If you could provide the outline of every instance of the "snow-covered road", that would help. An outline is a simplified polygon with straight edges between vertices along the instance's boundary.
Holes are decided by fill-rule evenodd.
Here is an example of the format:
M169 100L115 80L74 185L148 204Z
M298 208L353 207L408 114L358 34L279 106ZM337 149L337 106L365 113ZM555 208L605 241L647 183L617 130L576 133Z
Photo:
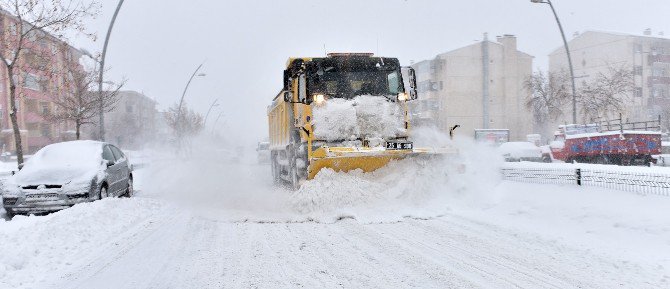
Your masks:
M208 159L188 162L160 161L137 172L138 184L142 189L134 199L110 199L81 205L47 216L16 217L13 221L0 222L0 288L411 288L670 288L670 198L596 189L499 182L487 169L491 165L471 166L468 174L445 180L444 168L432 168L423 164L400 163L374 175L352 174L327 174L295 193L272 187L267 166L252 164L224 164Z
M575 249L555 242L513 232L488 224L450 215L428 220L406 219L401 222L388 224L361 224L353 220L344 220L331 224L307 223L233 223L223 222L181 212L162 219L148 219L98 248L99 255L85 258L51 284L53 288L321 288L408 288L652 288L659 275L647 274L635 264L621 263L584 250Z

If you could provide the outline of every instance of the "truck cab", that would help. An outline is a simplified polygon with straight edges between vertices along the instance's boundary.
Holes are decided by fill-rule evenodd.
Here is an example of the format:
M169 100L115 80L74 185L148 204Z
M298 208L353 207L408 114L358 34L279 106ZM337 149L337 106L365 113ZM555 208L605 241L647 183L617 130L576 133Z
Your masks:
M275 97L268 109L271 161L274 180L287 180L295 188L299 187L300 182L314 177L321 169L326 167L341 171L357 169L372 171L405 154L415 152L409 137L410 122L407 102L417 98L414 69L406 68L407 80L397 58L377 57L367 53L338 53L319 58L289 58L284 74L284 87Z

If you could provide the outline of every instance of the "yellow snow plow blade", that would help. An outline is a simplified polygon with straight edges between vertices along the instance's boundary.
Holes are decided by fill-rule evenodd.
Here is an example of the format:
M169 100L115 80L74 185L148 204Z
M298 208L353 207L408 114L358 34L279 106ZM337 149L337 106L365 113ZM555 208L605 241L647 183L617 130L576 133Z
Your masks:
M312 157L308 171L308 179L313 179L322 168L329 168L339 172L345 172L360 169L364 172L372 172L387 165L392 160L397 160L409 157L426 157L431 158L435 156L454 156L458 154L458 150L451 148L417 148L410 150L387 150L383 148L364 148L342 147L322 147L313 152Z

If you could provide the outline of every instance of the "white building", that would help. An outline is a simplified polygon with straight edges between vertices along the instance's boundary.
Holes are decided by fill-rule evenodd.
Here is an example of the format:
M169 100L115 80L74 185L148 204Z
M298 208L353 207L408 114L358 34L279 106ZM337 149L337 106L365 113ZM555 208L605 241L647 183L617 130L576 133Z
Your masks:
M596 76L600 73L606 73L609 68L621 66L628 67L635 73L635 89L626 101L627 105L622 113L624 118L633 121L642 121L655 119L665 111L670 112L670 39L663 37L662 33L658 36L652 36L651 30L647 30L641 35L635 35L619 33L592 31L587 31L581 34L577 34L568 44L572 58L577 88L584 81ZM549 71L569 70L565 49L562 45L549 55ZM571 123L572 114L571 107L557 123Z
M524 81L531 75L533 56L517 50L517 38L513 35L504 35L497 38L497 42L490 42L485 34L484 41L438 55L433 59L419 62L413 65L417 73L417 80L419 88L419 100L414 103L416 113L413 117L414 125L424 125L433 124L445 131L456 123L462 126L456 130L457 134L474 136L474 129L510 129L510 140L525 140L527 134L532 133L532 115L525 105L530 93L524 88Z

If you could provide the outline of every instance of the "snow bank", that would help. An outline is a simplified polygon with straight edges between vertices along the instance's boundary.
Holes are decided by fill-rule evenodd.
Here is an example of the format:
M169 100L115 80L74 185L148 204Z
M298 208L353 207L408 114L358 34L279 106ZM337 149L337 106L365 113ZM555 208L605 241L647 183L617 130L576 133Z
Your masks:
M457 199L452 200L452 215L468 218L504 227L524 235L532 235L604 254L615 260L621 260L622 264L631 263L645 264L654 270L665 271L666 277L670 268L670 212L667 208L670 203L670 198L650 195L644 196L615 190L589 187L530 184L504 181L494 189L498 196L498 201L487 203L463 202Z
M329 141L348 140L353 140L366 137L371 139L389 138L407 134L404 128L404 116L398 103L389 101L386 97L378 96L359 96L351 100L337 98L329 99L320 105L312 104L313 118L312 123L314 127L314 132L317 139Z
M69 209L45 216L16 216L10 221L0 220L0 280L0 288L17 288L36 283L43 282L54 272L59 272L71 270L68 266L77 263L78 259L99 255L109 246L113 246L110 242L133 227L142 225L150 219L163 217L168 213L167 206L162 202L155 200L137 198L129 199L111 199L76 205Z

